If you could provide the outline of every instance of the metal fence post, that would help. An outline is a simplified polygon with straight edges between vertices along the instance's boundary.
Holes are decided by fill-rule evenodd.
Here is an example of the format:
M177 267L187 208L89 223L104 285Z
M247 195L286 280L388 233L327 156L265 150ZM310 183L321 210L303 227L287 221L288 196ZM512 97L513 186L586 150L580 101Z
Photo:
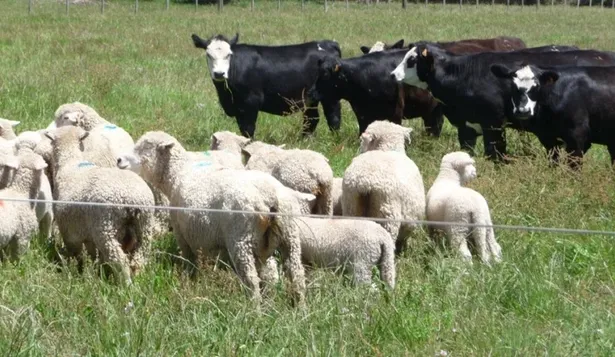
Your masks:
M278 0L278 10L282 9L281 8L281 0Z
M540 0L536 0L536 5L537 11L540 6Z
M195 11L199 10L198 9L198 0L195 0Z
M402 0L402 9L406 9L407 7L407 0Z
M507 0L507 8L509 8L510 4L510 0Z
M32 11L32 0L29 0L28 5L28 13L30 14Z
M169 10L170 0L166 0L166 10Z
M104 14L105 0L101 0L101 14Z
M459 7L462 8L462 4L463 0L459 0Z
M138 11L138 9L139 5L138 0L135 0L135 13L139 12Z
M580 0L577 0L577 8L581 7L580 6Z
M345 1L346 5L346 8L348 11L349 7L349 0L347 0Z
M255 3L255 1L253 0L251 0L251 11L254 11ZM303 2L303 0L302 0L302 4Z
M68 16L69 12L69 0L66 0L65 4L66 3L65 7L66 5L66 13Z
M589 0L589 6L591 9L592 5L592 0Z
M478 8L479 4L479 0L476 0L476 5Z
M328 10L328 4L327 0L325 0L324 3L324 11L327 12Z
M221 12L223 8L223 0L218 0L218 12Z

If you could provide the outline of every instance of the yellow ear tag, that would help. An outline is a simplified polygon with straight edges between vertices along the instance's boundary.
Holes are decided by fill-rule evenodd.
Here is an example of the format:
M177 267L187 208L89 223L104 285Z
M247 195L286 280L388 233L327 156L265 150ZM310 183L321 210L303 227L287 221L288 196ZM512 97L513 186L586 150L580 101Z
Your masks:
M335 69L334 67L334 72L338 72L340 68L339 64L336 64Z
M425 57L427 56L427 49L424 49L421 54L424 58Z

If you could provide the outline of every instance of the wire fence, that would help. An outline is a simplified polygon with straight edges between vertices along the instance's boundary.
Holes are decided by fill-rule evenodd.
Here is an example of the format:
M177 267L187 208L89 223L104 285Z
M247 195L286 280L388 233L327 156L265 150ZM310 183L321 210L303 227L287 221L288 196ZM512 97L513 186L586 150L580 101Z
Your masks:
M615 0L464 0L403 0L399 1L383 0L357 0L353 1L345 0L336 1L330 0L321 0L316 2L322 5L325 12L332 6L343 5L347 10L352 2L364 6L377 6L383 4L390 6L400 6L404 9L408 8L409 4L429 6L427 5L440 5L445 6L449 5L468 6L490 5L492 6L499 5L528 7L561 6L578 7L599 7L603 9L608 8L615 9ZM160 4L160 9L168 11L172 5L185 7L186 4L194 4L195 11L202 7L212 5L216 6L218 12L221 12L225 6L229 4L232 0L161 0L155 2ZM117 3L117 1L103 0L56 0L60 5L65 7L66 14L69 14L71 6L94 5L98 5L100 12L104 14L106 8L110 2ZM306 0L261 0L264 2L277 2L278 9L282 8L282 3L300 3L301 8L304 9L307 2ZM151 3L155 1L135 0L131 8L135 13L139 12L139 7L140 3ZM28 12L32 13L35 7L41 0L28 0ZM250 9L253 10L257 7L255 0L250 0ZM128 0L122 3L131 3Z
M116 208L127 208L147 210L178 211L205 213L215 213L268 216L295 218L345 219L364 220L384 223L385 222L391 222L418 225L425 225L435 227L457 226L477 228L489 228L505 230L513 230L529 232L540 232L556 234L593 235L602 235L615 237L615 231L593 230L567 228L494 224L488 225L471 223L419 220L393 219L369 217L331 216L327 215L305 214L296 214L277 212L265 212L249 210L239 210L208 208L169 206L123 204L96 202L51 200L31 199L4 197L0 197L0 204L5 204L2 202L12 202L33 204L42 203L57 205L67 205L93 207Z

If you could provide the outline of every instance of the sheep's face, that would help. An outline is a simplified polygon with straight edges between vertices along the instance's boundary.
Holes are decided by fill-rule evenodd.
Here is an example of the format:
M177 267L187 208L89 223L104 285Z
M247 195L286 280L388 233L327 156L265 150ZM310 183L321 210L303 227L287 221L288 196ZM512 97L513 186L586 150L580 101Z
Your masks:
M84 142L90 133L78 127L70 126L65 127L61 127L52 131L46 131L45 136L51 141L53 161L57 167L62 167L63 164L69 161L76 159L81 158L84 150Z
M15 127L21 123L18 121L14 121L0 118L0 138L9 139L7 140L13 139L15 138L14 127Z
M4 189L12 182L15 172L19 167L19 161L17 157L12 153L12 147L10 153L7 149L5 152L1 146L0 148L0 189Z
M72 111L68 111L62 114L56 118L56 127L71 126L77 126L83 121L84 113L80 110L76 110Z
M285 187L283 187L279 193L279 199L281 206L281 211L284 213L300 215L310 214L314 207L316 203L316 196L312 194L304 193Z
M460 151L458 152L454 152L444 155L442 162L442 168L451 168L455 170L458 174L462 185L476 178L477 176L477 171L475 165L475 161L469 154L465 152Z
M117 168L124 170L130 170L134 172L140 176L141 170L141 163L138 157L132 153L126 153L118 156L117 161Z
M468 164L463 167L463 170L460 174L462 184L465 184L473 180L477 177L477 172L476 167L472 164Z
M178 143L174 138L167 134L160 132L151 132L146 134L138 140L134 147L134 159L127 157L123 158L128 160L130 165L138 163L139 175L151 184L160 189L168 173L168 168L171 158L173 149Z
M241 154L242 150L250 141L250 139L233 133L231 132L226 131L222 132L218 132L214 133L211 138L210 150L224 150L238 154Z

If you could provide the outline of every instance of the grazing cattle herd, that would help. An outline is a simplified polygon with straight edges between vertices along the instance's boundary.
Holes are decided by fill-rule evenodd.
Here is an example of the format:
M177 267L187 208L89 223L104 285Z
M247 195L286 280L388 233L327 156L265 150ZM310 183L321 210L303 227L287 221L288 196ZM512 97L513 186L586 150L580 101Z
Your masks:
M79 102L62 104L55 112L52 124L37 131L14 132L19 122L0 118L0 249L3 257L18 259L37 232L44 240L53 240L56 232L63 242L63 253L80 261L84 253L103 262L120 281L130 282L149 260L152 239L171 231L190 272L201 256L214 257L231 265L254 299L261 300L260 283L278 281L278 262L273 252L279 252L283 271L289 275L292 295L302 304L306 292L304 265L340 268L357 282L370 283L372 267L379 267L381 280L392 289L395 285L395 258L425 218L430 237L436 241L443 232L445 245L470 263L474 252L485 265L502 261L502 250L495 238L489 207L483 195L464 186L477 176L472 153L478 137L482 135L486 154L491 159L506 160L506 127L534 133L555 162L559 146L565 146L571 166L579 169L582 157L593 143L606 145L615 163L615 57L615 53L555 45L528 48L520 38L501 37L444 42L416 41L404 48L403 39L390 46L378 41L372 48L361 46L362 56L344 59L338 42L325 40L282 46L247 45L219 34L205 40L193 33L193 45L205 51L209 71L224 113L236 118L241 136L228 131L212 133L209 151L186 151L177 139L161 131L147 132L135 142L127 131L101 117L94 108ZM309 150L287 149L255 140L257 117L260 111L281 116L303 112L303 135L313 134L319 121L318 104L322 106L330 131L340 130L342 99L349 103L358 121L360 149L341 177L335 177L326 156ZM457 130L461 150L446 154L441 158L440 173L427 193L419 167L405 154L413 129L402 126L402 120L422 117L428 134L439 137L446 117ZM61 201L79 201L81 205L49 204L49 197ZM159 207L168 205L187 209L169 212ZM19 201L36 199L44 200L28 206ZM302 217L315 212L326 217ZM436 225L434 221L453 223L445 226Z

